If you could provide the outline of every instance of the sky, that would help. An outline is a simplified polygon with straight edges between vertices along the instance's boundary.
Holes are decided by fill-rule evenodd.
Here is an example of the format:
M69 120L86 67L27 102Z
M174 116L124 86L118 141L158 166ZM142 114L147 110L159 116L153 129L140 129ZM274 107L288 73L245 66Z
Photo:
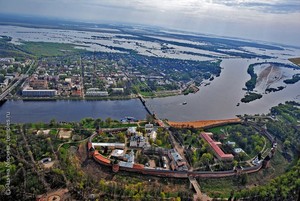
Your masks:
M84 22L92 22L101 23L105 22L128 23L151 25L159 26L172 29L176 29L201 33L235 37L300 46L300 0L0 0L0 13L34 15L46 17L52 17L72 20Z

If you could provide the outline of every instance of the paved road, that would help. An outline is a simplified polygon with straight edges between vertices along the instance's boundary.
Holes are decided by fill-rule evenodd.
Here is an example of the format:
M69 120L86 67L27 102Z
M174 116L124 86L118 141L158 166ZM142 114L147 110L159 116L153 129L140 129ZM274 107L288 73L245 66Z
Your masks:
M12 92L15 88L16 87L22 82L20 81L24 81L28 76L28 74L33 66L35 62L34 60L33 60L29 68L25 74L23 75L21 75L18 77L14 79L17 80L17 81L3 92L0 96L0 101L4 99L10 92L11 94L11 90Z

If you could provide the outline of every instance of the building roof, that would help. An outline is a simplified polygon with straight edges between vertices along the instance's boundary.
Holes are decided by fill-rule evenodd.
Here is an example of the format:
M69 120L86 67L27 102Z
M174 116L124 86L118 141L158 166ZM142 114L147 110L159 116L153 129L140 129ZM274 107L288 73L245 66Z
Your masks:
M220 144L219 142L215 142L215 141L211 139L210 135L212 135L212 133L203 133L205 132L201 133L202 138L206 141L218 156L222 158L231 158L235 157L231 154L225 154L218 145L219 144Z
M95 147L95 146L100 147L98 146L107 147L125 147L125 144L123 143L92 143L92 146Z
M234 148L234 152L238 154L239 153L244 152L242 148Z
M138 127L129 127L128 130L129 133L135 133L137 128Z
M101 162L108 164L110 164L111 161L103 156L96 150L95 149L94 156L95 159L100 161Z
M146 124L145 123L145 128L153 128L154 125L150 123Z
M120 167L124 167L131 168L133 167L133 163L129 162L120 161L119 164Z
M138 164L134 163L132 168L137 169L144 169L144 165L140 164Z
M111 156L118 157L124 156L124 150L116 149L112 151Z
M176 150L172 149L171 151L170 149L170 154L171 154L175 162L176 160L176 162L182 160L182 158Z
M21 91L24 92L28 92L26 91L33 92L55 92L58 90L50 89L35 89L37 90L33 89L32 90L30 89L31 90L25 89Z

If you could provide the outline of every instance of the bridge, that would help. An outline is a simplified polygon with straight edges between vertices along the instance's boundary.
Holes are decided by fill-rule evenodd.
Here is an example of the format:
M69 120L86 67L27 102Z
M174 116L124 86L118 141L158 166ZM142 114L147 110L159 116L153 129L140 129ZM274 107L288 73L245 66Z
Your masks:
M146 105L146 101L140 93L138 93L137 96L140 100L145 108L145 109L149 115L150 114L152 116L154 116L154 114L150 111L149 106Z
M17 81L13 84L0 95L0 101L4 101L5 97L19 85L21 81L25 80L27 77L28 76L22 75L20 77L16 78Z

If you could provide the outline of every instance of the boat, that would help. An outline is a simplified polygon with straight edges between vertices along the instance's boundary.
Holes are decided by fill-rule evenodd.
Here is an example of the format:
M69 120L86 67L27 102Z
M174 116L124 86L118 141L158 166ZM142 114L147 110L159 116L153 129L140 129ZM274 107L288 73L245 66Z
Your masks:
M188 102L183 102L182 105L186 105L187 103Z

